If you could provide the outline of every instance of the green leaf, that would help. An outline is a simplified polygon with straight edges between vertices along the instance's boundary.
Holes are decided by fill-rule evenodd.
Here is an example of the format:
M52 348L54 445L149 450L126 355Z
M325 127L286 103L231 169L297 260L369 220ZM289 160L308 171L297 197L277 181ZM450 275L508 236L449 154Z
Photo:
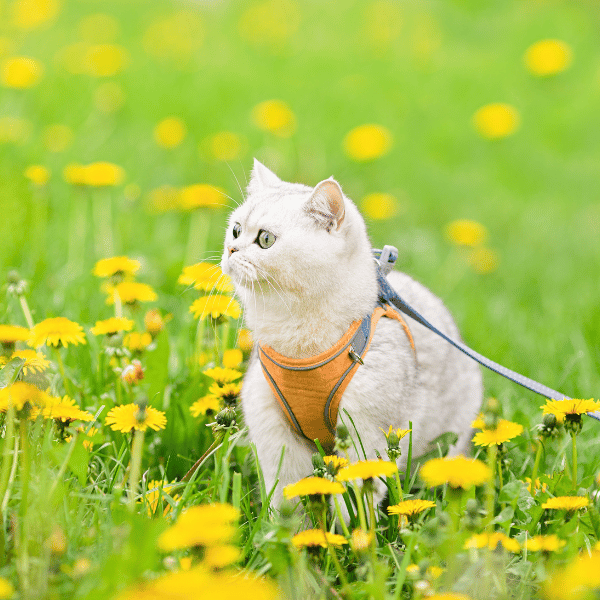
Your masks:
M499 494L498 499L499 503L510 503L512 504L516 502L520 495L521 491L525 484L518 480L513 480L503 486Z
M0 371L0 389L8 386L14 383L18 377L25 362L25 358L12 358Z
M509 522L513 519L514 514L514 510L512 506L506 506L492 521L492 523L499 524L503 524Z
M147 353L145 361L145 378L148 389L148 393L151 405L158 408L162 407L163 393L168 381L169 372L168 363L169 365L170 347L167 330L162 330L156 339L156 349Z

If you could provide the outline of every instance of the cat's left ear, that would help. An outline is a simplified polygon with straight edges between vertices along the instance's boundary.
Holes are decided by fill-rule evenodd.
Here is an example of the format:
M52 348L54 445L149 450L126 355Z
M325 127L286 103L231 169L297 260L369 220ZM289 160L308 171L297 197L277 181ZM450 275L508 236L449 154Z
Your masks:
M259 192L266 188L279 186L282 182L278 176L269 169L263 164L255 158L254 160L254 164L248 188L249 193Z
M319 183L315 188L305 207L305 209L315 220L329 231L339 229L345 217L345 207L343 195L341 188L335 180L330 178Z

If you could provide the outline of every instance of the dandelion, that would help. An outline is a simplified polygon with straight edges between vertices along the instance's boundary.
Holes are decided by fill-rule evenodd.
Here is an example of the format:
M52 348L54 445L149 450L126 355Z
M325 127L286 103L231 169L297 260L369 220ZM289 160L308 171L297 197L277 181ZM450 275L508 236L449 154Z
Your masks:
M149 480L147 487L147 491L144 495L144 499L146 503L148 516L152 516L155 515L161 499L167 493L175 503L182 497L178 494L171 494L171 491L175 482L168 483L161 480ZM171 511L172 507L170 503L166 502L164 504L163 517Z
M131 331L135 324L133 320L123 317L112 317L108 319L96 322L95 326L90 331L95 335L114 335L123 331Z
M302 531L292 537L292 543L296 548L311 547L315 548L316 547L339 546L349 543L342 535L329 533L319 529L311 529L309 530Z
M123 341L123 345L127 348L132 352L136 353L140 353L147 349L152 342L152 338L149 332L131 332L126 335Z
M13 352L10 358L20 358L25 360L22 369L24 375L28 375L30 373L40 373L48 369L51 363L46 359L44 355L33 350L20 350Z
M541 505L543 509L560 510L564 510L568 512L574 512L585 508L589 506L589 500L587 497L577 496L561 496L557 497L551 498Z
M75 185L81 186L86 185L86 169L83 165L76 163L69 163L63 170L62 174L65 181L70 184Z
M472 250L468 255L467 259L470 265L476 273L484 275L495 271L498 267L500 260L498 252L488 248L480 247Z
M222 385L233 382L240 378L243 374L241 372L232 368L213 367L203 371L203 373L215 381L217 384Z
M254 344L251 332L246 329L239 329L237 344L241 350L245 353L249 353L253 348Z
M50 173L49 169L41 165L31 165L25 170L24 174L26 178L30 180L33 184L41 187L42 186L46 185L50 177Z
M145 431L149 428L157 431L164 428L166 424L166 418L165 413L149 406L144 409L134 403L114 407L109 411L105 419L105 424L110 426L112 430L124 433L128 433L134 430Z
M193 506L182 513L175 524L161 534L158 540L158 546L162 551L170 552L174 550L199 546L209 546L220 545L230 541L235 535L238 529L233 525L239 518L240 514L238 510L229 504L212 503L214 504Z
M283 491L285 498L290 499L299 496L325 495L334 494L344 494L345 488L341 483L318 477L307 477L285 487Z
M70 344L76 345L80 344L86 344L85 334L81 325L64 317L47 318L38 324L32 329L29 345L36 348L44 344L58 348L62 346L66 347Z
M204 319L209 316L214 319L218 319L222 317L229 317L234 319L238 319L241 313L241 308L238 302L231 297L218 294L206 296L196 299L190 307L189 312L194 313L195 318Z
M235 405L241 392L241 383L227 383L221 386L217 383L213 383L209 388L209 393L220 400L224 402L227 406L231 406Z
M337 473L341 469L349 465L349 461L345 458L335 455L327 455L322 458L325 464L333 473Z
M138 302L151 302L157 300L157 295L153 288L147 284L129 281L125 281L113 286L107 288L109 294L106 300L106 304L111 305L115 303L115 294L117 294L122 303L132 305Z
M222 161L231 161L241 156L243 148L243 139L238 135L229 131L222 131L213 135L209 141L209 145L212 156L217 160Z
M117 277L132 276L141 268L141 263L135 259L131 259L125 256L119 256L99 260L95 265L92 272L95 276L103 278L112 277Z
M115 186L121 184L125 177L125 173L122 167L112 163L106 162L95 162L86 166L84 171L85 183L90 186L95 187L100 187Z
M205 551L203 559L203 563L209 567L217 569L222 568L237 562L241 557L241 550L235 546L227 544L225 544L208 547Z
M130 57L128 51L121 46L113 44L99 44L89 46L86 50L82 62L82 66L85 72L94 77L110 77L124 70L130 61Z
M436 506L435 502L428 500L416 499L404 500L398 504L392 506L388 506L388 514L392 515L393 514L401 515L409 517L413 517L428 509Z
M19 341L27 341L31 335L31 331L28 329L20 326L0 324L0 344L12 346Z
M135 358L132 362L124 367L121 373L121 379L127 383L131 385L136 383L144 378L144 371L142 365L140 361Z
M179 146L185 137L187 132L185 124L182 119L172 116L174 117L168 117L160 121L154 128L154 140L161 147L169 149Z
M386 128L380 125L374 124L365 124L352 129L345 137L343 143L344 150L348 157L359 162L363 162L373 160L381 157L385 155L391 150L393 138L391 132Z
M537 535L527 539L525 543L525 548L531 552L555 552L566 546L566 541L561 539L555 534L549 535Z
M535 494L539 489L543 493L547 492L547 487L548 487L547 483L541 483L540 479L536 477L535 484L532 491L532 482L531 478L527 477L524 479L527 483L527 489L531 495Z
M567 43L561 40L553 39L545 39L537 42L528 47L524 56L524 61L527 69L534 75L543 77L557 74L567 69L570 65L572 61L572 49Z
M181 208L185 210L190 210L209 207L212 208L222 206L226 197L225 191L220 188L206 184L194 184L181 189L178 199Z
M296 129L296 118L288 104L280 100L269 100L260 103L252 109L252 119L254 123L259 129L273 133L279 137L286 138L291 137Z
M164 329L165 321L169 319L163 319L160 313L157 309L152 309L147 311L144 317L144 325L147 331L154 338Z
M18 381L13 384L0 389L0 412L7 412L10 406L14 406L17 411L21 410L27 405L40 408L45 406L48 401L48 397L46 393L42 391L34 385L27 383Z
M232 348L234 349L229 349L224 352L222 361L224 368L229 368L234 369L240 366L243 361L243 354L241 350L236 348Z
M219 292L230 292L234 289L230 277L224 274L219 266L214 264L202 262L184 268L182 273L177 280L179 284L188 286L192 285L197 289L207 291L215 290Z
M367 532L360 528L354 529L351 535L350 544L353 550L358 553L366 552L370 547L374 539L374 532Z
M11 5L12 21L16 28L23 30L34 30L54 19L57 15L60 9L60 5L59 0L17 0Z
M384 193L371 193L363 198L361 201L361 207L364 214L369 218L373 220L386 220L391 218L398 214L399 210L398 200L390 194Z
M503 103L493 103L484 106L477 110L473 117L473 123L476 130L484 137L490 139L500 139L511 135L517 130L520 124L520 119L519 114L513 106Z
M0 65L0 82L6 87L18 89L24 89L33 87L40 79L43 73L43 65L38 61L30 57L12 57L4 60Z
M485 428L474 436L473 441L476 445L483 446L500 445L516 437L522 433L523 429L522 425L502 419L500 419L497 424L496 428L492 429Z
M190 10L180 10L166 17L161 16L154 20L146 30L142 40L144 49L151 55L161 59L167 59L175 61L176 66L185 63L202 45L205 37L204 26L196 11Z
M560 423L565 420L580 421L583 414L595 411L600 410L600 401L596 401L592 399L587 400L579 399L567 399L563 400L547 400L546 404L542 406L543 414L553 414Z
M221 402L219 398L209 394L195 401L189 408L192 415L197 418L209 414L216 414L221 408Z
M451 242L459 246L465 246L474 247L483 243L486 239L488 234L486 227L479 222L467 219L459 219L451 222L445 227L445 237Z
M13 597L14 593L14 588L10 582L6 579L0 576L0 598L9 598Z
M298 4L291 0L266 0L252 4L242 15L239 22L239 31L247 41L256 46L266 46L274 52L278 52L289 38L300 26L301 16Z
M476 459L471 459L460 455L450 458L438 458L430 460L421 467L420 476L430 488L439 485L448 484L453 488L457 488L468 489L474 486L482 485L491 478L491 471L484 463Z
M465 542L464 547L465 549L474 548L482 548L486 547L491 550L495 550L500 545L512 553L519 553L521 549L519 542L513 538L508 537L507 535L501 532L495 532L490 534L486 533L476 534L472 536Z
M576 600L596 597L600 586L600 553L597 549L589 553L585 550L571 562L567 567L556 572L543 584L544 595L551 600Z
M394 474L398 469L397 465L392 462L380 460L364 460L349 465L343 468L338 473L336 478L340 481L345 481L361 479L365 480L377 477L390 476Z
M48 397L46 403L41 410L31 415L34 419L38 412L46 419L54 419L64 423L69 423L73 421L79 421L90 422L94 420L94 416L87 411L81 409L74 400L67 396L61 398Z

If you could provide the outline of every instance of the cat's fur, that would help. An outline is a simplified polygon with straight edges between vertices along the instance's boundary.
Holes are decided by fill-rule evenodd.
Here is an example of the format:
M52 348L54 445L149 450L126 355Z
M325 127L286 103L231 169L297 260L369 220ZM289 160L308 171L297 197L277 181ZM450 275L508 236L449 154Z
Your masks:
M234 280L236 292L243 305L245 318L255 340L290 358L306 358L328 349L342 337L352 322L371 313L377 301L376 271L364 222L358 210L332 178L312 188L282 181L256 159L245 202L230 214L221 266ZM386 440L381 430L388 431L389 426L407 428L410 419L413 425L413 450L415 457L426 450L429 442L444 432L453 430L460 436L453 453L467 452L471 436L471 424L482 401L482 379L478 365L429 330L406 317L415 342L417 359L399 322L384 318L379 321L370 348L342 397L339 415L346 409L352 417L369 458L375 458L376 450L385 458ZM312 473L311 456L316 446L292 431L263 374L255 352L243 382L242 407L250 438L256 445L267 489L280 477L274 500L280 499L282 487ZM435 295L405 274L393 271L387 279L407 302L448 335L458 338L459 333L449 312ZM265 250L255 242L260 229L276 235L275 243ZM405 464L407 438L403 439L400 466ZM232 229L239 222L242 232L234 239ZM283 446L286 450L279 475L277 469ZM359 459L351 449L352 459Z

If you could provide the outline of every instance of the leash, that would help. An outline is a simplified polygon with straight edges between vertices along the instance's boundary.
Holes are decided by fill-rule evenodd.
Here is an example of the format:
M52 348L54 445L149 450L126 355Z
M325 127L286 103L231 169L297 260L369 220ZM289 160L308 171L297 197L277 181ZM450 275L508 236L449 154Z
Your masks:
M386 276L393 268L398 256L398 251L395 247L387 245L382 250L376 249L372 250L377 266L377 273L380 299L391 304L400 311L435 333L462 352L485 367L518 384L527 389L545 397L556 400L567 400L571 398L542 384L524 376L501 365L476 352L460 341L452 339L434 326L402 299L389 283ZM600 411L586 413L591 417L600 421Z

